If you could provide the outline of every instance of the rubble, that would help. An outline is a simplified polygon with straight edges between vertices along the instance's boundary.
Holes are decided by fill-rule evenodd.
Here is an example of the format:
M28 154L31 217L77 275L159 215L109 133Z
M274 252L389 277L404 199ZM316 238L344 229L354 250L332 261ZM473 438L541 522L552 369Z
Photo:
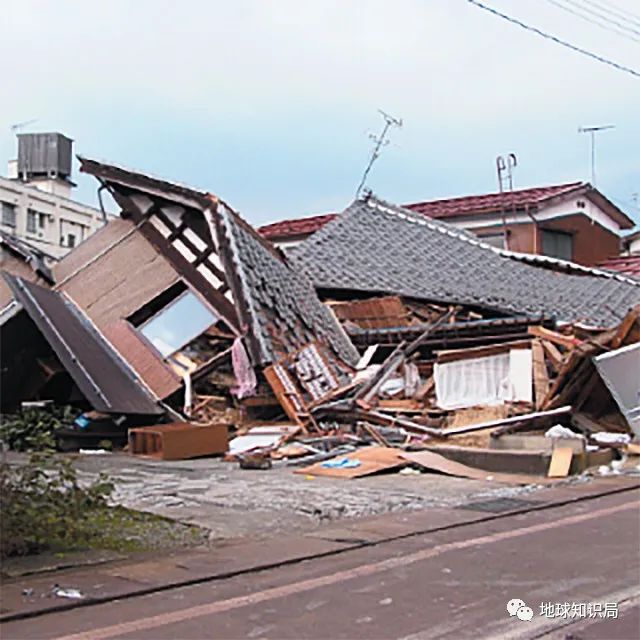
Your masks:
M291 466L294 473L352 478L409 468L518 484L568 476L634 452L640 432L640 304L640 282L553 259L531 259L483 245L468 234L370 198L360 201L285 257L219 198L211 194L96 161L81 158L82 170L95 176L122 208L121 215L52 267L49 284L3 274L14 299L0 313L3 372L3 409L34 399L74 404L82 415L65 438L81 440L84 422L104 422L116 434L128 434L129 454L168 460L220 454L245 468L267 470L275 464ZM353 257L345 253L352 239Z

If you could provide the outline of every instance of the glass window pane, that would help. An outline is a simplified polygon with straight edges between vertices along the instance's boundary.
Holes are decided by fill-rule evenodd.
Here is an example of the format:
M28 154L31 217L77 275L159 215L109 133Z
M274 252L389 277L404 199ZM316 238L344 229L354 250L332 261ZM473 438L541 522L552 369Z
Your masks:
M27 210L27 231L32 233L36 233L36 213L31 210Z
M542 253L548 256L566 260L572 260L573 254L573 238L571 234L567 233L548 230L542 230Z
M178 350L207 329L218 319L192 292L186 292L139 328L144 336L166 357Z
M9 203L2 202L2 224L7 226L16 227L16 217L15 206Z

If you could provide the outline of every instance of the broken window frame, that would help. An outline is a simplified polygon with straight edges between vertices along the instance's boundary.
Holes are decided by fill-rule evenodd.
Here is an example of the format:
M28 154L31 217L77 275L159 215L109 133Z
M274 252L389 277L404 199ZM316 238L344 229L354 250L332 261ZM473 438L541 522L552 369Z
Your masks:
M209 328L220 321L220 316L213 310L190 288L184 282L180 281L167 289L132 315L129 319L130 324L134 327L139 335L158 353L163 360L167 360L180 351ZM209 314L211 322L195 333L191 332L187 335L183 336L174 344L165 343L171 350L162 349L145 330L151 324L176 306L182 300L189 296L197 302L203 310ZM149 305L157 305L159 301L165 302L161 308L155 308L152 314L142 320L139 317ZM167 300L167 294L172 290L176 292L174 296ZM185 288L181 291L177 291L181 284Z

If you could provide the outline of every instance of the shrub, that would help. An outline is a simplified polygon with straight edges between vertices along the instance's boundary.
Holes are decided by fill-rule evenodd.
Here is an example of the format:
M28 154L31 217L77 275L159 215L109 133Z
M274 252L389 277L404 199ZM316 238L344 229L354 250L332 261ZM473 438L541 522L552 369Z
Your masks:
M16 413L2 416L0 423L0 439L11 449L17 451L43 451L56 449L55 432L61 428L72 424L77 410L68 406L52 406L44 408L26 408Z
M27 554L50 548L66 548L87 546L102 533L96 525L96 517L108 511L107 499L113 490L113 485L103 476L89 486L81 487L75 470L69 460L61 459L46 453L33 453L26 465L11 466L4 462L0 463L0 555L5 556Z

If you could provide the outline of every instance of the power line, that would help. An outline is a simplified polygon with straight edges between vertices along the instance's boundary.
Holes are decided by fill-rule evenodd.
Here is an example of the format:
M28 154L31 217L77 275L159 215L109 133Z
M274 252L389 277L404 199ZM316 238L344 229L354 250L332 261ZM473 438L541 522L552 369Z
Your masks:
M546 0L551 4L590 23L608 31L612 32L634 41L640 43L640 39L633 36L626 32L598 21L597 20L584 15L562 4L556 0Z
M607 15L594 10L573 0L564 0L569 4L582 10L624 30L637 35L640 35L640 31L623 23L613 19L609 18Z
M475 0L467 0L467 2L504 19L525 29L552 41L574 51L596 60L602 63L634 76L640 78L640 71L624 66L572 44L557 37L542 31L536 27L530 26L514 18L513 18Z
M595 2L592 0L583 0L585 3L603 10L607 13L620 19L627 20L640 26L640 16L627 11L612 4L603 1L601 2Z

